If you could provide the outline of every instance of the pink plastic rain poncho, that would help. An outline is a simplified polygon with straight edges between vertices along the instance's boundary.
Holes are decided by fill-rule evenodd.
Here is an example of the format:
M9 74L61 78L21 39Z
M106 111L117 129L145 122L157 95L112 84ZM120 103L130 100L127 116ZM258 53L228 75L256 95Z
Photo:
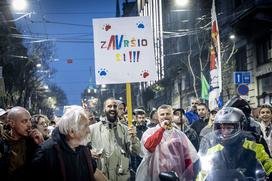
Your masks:
M163 135L161 142L156 147L154 152L150 153L144 146L146 140L156 132L160 127L158 124L155 128L150 128L143 134L141 142L142 152L143 159L137 170L136 177L136 181L159 181L159 173L163 171L175 171L179 177L185 180L192 180L193 174L193 163L198 160L198 156L196 151L194 147L184 133L174 127L170 130L164 130ZM188 165L188 161L189 159L190 165L186 167L186 161Z

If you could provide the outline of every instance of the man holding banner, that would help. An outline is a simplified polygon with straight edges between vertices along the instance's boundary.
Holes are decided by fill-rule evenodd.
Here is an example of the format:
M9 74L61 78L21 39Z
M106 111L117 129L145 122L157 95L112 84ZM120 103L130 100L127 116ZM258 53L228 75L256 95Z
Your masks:
M110 181L127 181L130 177L129 162L129 158L130 154L139 154L140 150L140 141L136 136L136 132L135 128L128 128L118 120L117 105L117 101L113 98L108 98L104 103L104 109L105 117L102 117L100 122L90 125L90 130L91 132L88 138L88 141L92 148L92 155L97 158L98 165L97 163L98 168L102 170L103 174L107 176Z
M111 180L128 180L129 176L128 163L129 165L128 157L130 153L138 154L140 151L140 142L135 136L136 132L134 128L130 128L132 121L132 109L131 88L130 83L137 82L143 82L156 81L158 78L154 50L154 43L151 17L145 16L140 16L136 17L114 18L105 18L93 19L94 44L95 64L95 70L96 84L100 85L105 84L126 84L126 94L128 118L128 125L129 129L118 121L117 114L117 105L115 99L109 99L105 102L104 107L106 117L100 122L89 127L92 131L91 136L89 140L94 149L95 153L100 157L103 172Z

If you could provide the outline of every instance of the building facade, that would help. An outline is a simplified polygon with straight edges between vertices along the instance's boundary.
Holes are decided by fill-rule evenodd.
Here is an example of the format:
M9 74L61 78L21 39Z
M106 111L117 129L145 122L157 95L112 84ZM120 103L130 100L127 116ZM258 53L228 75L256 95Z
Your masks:
M210 13L210 9L206 7L206 4L198 1L190 1L190 4L183 7L179 6L174 0L161 1L157 0L148 0L144 1L138 1L139 15L151 16L152 22L158 22L158 24L153 23L154 31L155 52L162 52L159 65L162 65L162 78L153 86L154 98L148 100L148 107L156 107L163 103L170 104L175 108L182 107L187 107L193 97L200 97L200 75L202 71L207 77L209 68L208 47L209 40L207 39L209 34L209 29L205 27L209 20L208 13ZM161 41L160 46L155 46L158 44L156 34L161 34L160 41ZM160 57L156 56L156 61Z
M158 89L152 99L148 100L151 106L157 106L163 103L171 104L175 107L185 107L189 104L192 97L200 97L200 73L202 72L209 81L209 57L211 12L212 0L203 1L192 0L188 6L181 8L176 5L174 0L158 1L160 0L137 0L139 15L150 16L153 21L157 16L159 24L153 24L154 30L158 34L162 34L161 41L162 39L161 47L155 46L161 50L154 50L162 53L162 79L156 83L155 90ZM223 75L223 101L225 102L233 96L237 94L237 85L234 84L233 73L237 71L246 71L251 73L252 82L248 84L249 88L249 93L245 97L253 107L266 103L272 103L272 52L271 48L272 38L271 34L272 18L272 2L268 0L233 0L229 1L215 0L221 43L222 75ZM156 38L154 34L155 45L157 45Z
M233 58L235 67L233 71L249 71L252 76L252 81L249 85L249 92L247 98L252 106L252 107L256 107L262 104L267 103L272 104L272 45L271 47L272 40L271 28L272 26L272 1L266 0L233 0L231 4L221 0L218 4L222 13L221 22L220 27L221 25L222 34L226 37L231 34L235 34L235 49L237 50ZM237 85L233 87L232 92L236 92ZM227 76L232 76L230 71Z

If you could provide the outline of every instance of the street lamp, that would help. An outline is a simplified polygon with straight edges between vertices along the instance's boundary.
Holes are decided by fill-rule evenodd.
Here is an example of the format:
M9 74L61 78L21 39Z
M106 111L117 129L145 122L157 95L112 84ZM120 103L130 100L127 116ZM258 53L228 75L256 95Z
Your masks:
M15 19L7 20L7 22L15 22L23 18L29 16L27 17L31 17L32 14L35 14L35 12L26 12L28 8L28 5L26 0L13 0L11 4L11 7L16 15L21 15L21 16Z
M190 0L176 0L176 4L179 6L183 7L188 5L189 1Z
M16 11L23 11L27 9L27 4L26 0L13 0L12 3L12 8Z
M234 40L236 38L234 34L232 34L228 37L232 40Z
M39 63L35 65L37 66L35 67L39 68L43 65L40 63Z

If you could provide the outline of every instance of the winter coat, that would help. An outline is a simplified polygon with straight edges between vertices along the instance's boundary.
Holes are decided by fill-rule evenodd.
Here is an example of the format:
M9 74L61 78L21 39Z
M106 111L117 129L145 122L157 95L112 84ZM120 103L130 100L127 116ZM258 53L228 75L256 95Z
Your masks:
M33 155L37 147L37 146L32 139L28 138L21 139L19 140L15 140L10 136L9 132L4 132L1 138L0 139L0 178L6 178L3 180L8 181L22 181L29 180L28 176L29 166L30 163Z
M136 121L134 121L133 124L136 128L137 132L137 136L140 141L141 139L141 138L143 134L148 128L146 123L145 122L143 123L139 123Z
M38 179L40 181L74 181L78 180L83 181L94 181L94 173L95 169L92 160L90 150L85 146L78 146L75 151L70 148L66 141L66 136L60 133L58 128L55 128L52 134L52 137L42 144L38 149L33 160L32 161L32 165L33 181Z
M184 124L181 130L184 134L185 132L185 134L191 142L195 148L197 151L199 147L199 138L195 130L191 128L188 125Z
M203 118L199 119L199 120L194 122L191 124L191 128L195 130L198 136L199 136L202 129L206 126L207 126L208 122L208 119L201 119Z
M99 169L102 170L103 174L107 176L110 181L126 181L130 178L129 163L129 154L138 154L140 151L140 140L136 137L131 138L128 134L128 127L118 121L112 123L108 122L106 118L103 118L100 122L90 125L90 135L88 141L92 147L95 152L101 154L97 164Z

